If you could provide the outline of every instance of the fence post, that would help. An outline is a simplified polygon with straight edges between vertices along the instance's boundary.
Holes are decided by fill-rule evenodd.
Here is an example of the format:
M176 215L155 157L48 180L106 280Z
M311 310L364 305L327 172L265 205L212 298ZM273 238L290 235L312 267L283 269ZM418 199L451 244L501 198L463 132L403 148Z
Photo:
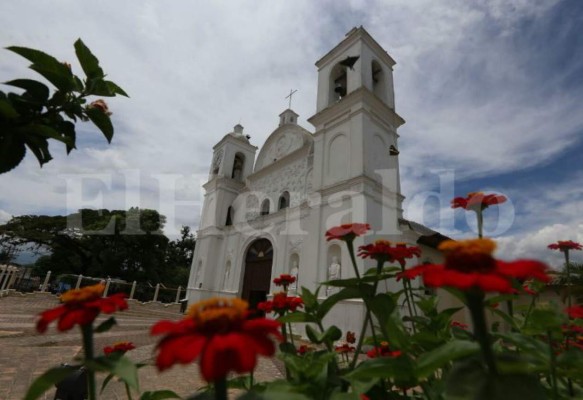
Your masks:
M49 282L51 274L51 271L48 271L41 288L41 292L45 292L47 288L47 286Z
M179 303L181 290L182 289L180 285L177 289L176 300L175 298L175 303Z
M75 289L79 289L81 284L82 278L83 276L80 274L78 277L76 284Z
M14 267L12 275L10 280L8 284L8 289L13 286L14 286L19 271L19 268L15 267Z
M111 278L108 278L106 282L105 289L103 295L103 297L107 297L111 281Z
M130 293L129 299L133 299L136 287L136 282L134 279Z
M2 285L4 276L6 273L8 266L2 265L0 267L0 288Z
M160 284L158 283L155 288L155 292L153 301L156 302L158 297L159 290Z
M4 291L2 290L8 289L7 286L8 283L10 279L11 271L12 273L11 267L7 267L7 271L4 280L0 289L0 290Z

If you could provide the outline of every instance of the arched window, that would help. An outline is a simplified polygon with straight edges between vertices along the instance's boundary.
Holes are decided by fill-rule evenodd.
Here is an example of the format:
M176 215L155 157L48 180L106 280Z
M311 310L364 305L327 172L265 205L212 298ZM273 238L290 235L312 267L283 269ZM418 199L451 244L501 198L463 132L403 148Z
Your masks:
M238 152L235 156L233 166L232 174L231 178L237 180L242 180L243 176L243 170L245 159L244 155Z
M385 75L381 66L377 61L373 60L371 64L372 85L373 93L379 98L384 101L386 101L386 88Z
M263 215L268 215L270 211L270 203L269 199L265 199L262 203L261 205L261 209L260 214Z
M278 204L278 210L285 209L283 208L288 208L290 204L290 196L288 191L286 191L280 196Z
M331 71L330 76L330 80L329 84L330 88L329 93L329 100L328 104L330 105L342 99L347 93L347 74L346 67L338 63Z
M227 210L227 214L225 226L231 226L233 223L233 215L234 211L232 206L229 206Z

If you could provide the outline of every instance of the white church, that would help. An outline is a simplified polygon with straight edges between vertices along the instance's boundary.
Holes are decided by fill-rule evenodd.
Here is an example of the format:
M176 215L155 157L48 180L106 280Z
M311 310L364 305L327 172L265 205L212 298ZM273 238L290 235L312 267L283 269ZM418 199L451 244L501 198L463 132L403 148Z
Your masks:
M292 292L303 286L313 290L330 278L347 278L355 276L345 243L325 240L325 230L342 223L368 222L372 232L354 241L356 246L373 242L379 238L420 246L423 253L419 259L410 260L410 265L426 262L440 262L440 254L434 249L446 237L421 225L403 218L403 196L400 190L398 129L405 121L396 112L393 79L394 59L361 27L349 31L341 42L316 62L318 73L317 101L315 114L307 120L315 127L313 131L298 125L298 114L289 108L280 114L278 125L260 149L252 144L238 124L214 146L208 182L204 186L205 194L200 225L189 279L187 296L190 303L214 296L235 296L245 298L253 306L281 289L273 286L272 279L285 272L297 276L297 284L290 288ZM346 300L333 309L327 318L343 330L359 331L364 317L362 303L356 300ZM332 290L323 286L318 295L324 299ZM361 272L373 266L370 262L360 262ZM401 285L392 281L393 290L399 290Z

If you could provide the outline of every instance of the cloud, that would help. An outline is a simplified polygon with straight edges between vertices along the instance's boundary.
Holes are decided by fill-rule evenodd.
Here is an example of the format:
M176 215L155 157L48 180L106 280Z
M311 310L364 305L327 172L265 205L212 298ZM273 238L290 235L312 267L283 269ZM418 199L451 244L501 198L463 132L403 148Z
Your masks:
M557 1L495 0L484 2L412 0L333 2L196 2L178 1L167 4L154 1L89 3L64 0L50 3L23 1L6 3L0 16L0 47L19 45L38 48L72 63L75 72L81 69L74 61L73 42L80 36L98 57L109 77L127 91L131 97L108 99L116 132L110 146L91 124L78 125L78 149L67 157L62 146L50 146L55 159L41 169L31 155L14 171L0 176L1 208L10 214L57 213L83 204L83 197L67 187L67 177L106 173L112 184L89 185L84 196L97 195L101 186L104 208L136 206L176 209L176 220L194 227L198 224L198 206L179 205L161 195L159 174L172 181L177 174L182 185L191 187L188 195L178 190L176 198L201 201L200 182L206 179L214 145L239 122L259 147L277 125L278 114L288 105L285 97L291 88L299 90L292 103L304 127L311 127L306 121L316 110L317 71L312 64L340 41L352 26L363 25L396 60L395 77L397 111L409 122L400 129L401 168L404 194L409 198L410 215L423 218L423 203L412 201L439 186L439 171L452 170L459 181L519 170L549 162L574 143L583 125L583 116L578 111L582 92L563 86L583 62L580 56L551 69L549 64L560 43L538 40L552 30ZM24 59L3 50L0 82L22 76L36 78ZM562 27L567 35L577 29L571 21ZM130 171L139 171L140 180L126 181ZM531 212L545 207L543 202L529 205ZM440 221L439 213L431 211L427 219ZM566 212L555 216L561 224L568 217ZM524 27L536 19L535 28ZM548 57L541 58L541 45ZM459 234L457 224L451 232Z

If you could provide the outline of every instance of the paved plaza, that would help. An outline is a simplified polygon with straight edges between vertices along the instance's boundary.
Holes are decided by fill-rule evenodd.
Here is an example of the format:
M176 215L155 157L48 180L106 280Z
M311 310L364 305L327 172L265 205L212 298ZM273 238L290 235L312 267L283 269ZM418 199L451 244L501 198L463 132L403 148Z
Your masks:
M35 293L24 295L13 293L9 296L0 298L0 400L18 400L22 399L30 383L47 369L62 363L73 363L74 357L83 355L80 343L80 330L76 328L64 333L57 332L53 323L45 334L37 334L34 328L38 313L44 310L58 305L57 297L47 293ZM175 366L160 375L152 364L154 347L157 338L149 336L149 329L154 322L163 319L177 320L182 317L178 310L178 305L166 307L160 304L144 305L131 301L129 309L115 314L118 324L109 331L96 335L96 351L98 352L105 346L121 341L132 341L137 348L126 354L134 361L150 364L138 371L141 392L160 389L170 389L182 396L190 395L206 383L200 378L197 365ZM281 373L272 360L262 358L254 375L258 381L272 380L281 377ZM99 399L126 399L124 384L118 382L111 382ZM44 395L44 399L50 400L54 399L54 389ZM110 316L103 316L98 319L99 322ZM102 380L105 376L98 375L98 381Z

